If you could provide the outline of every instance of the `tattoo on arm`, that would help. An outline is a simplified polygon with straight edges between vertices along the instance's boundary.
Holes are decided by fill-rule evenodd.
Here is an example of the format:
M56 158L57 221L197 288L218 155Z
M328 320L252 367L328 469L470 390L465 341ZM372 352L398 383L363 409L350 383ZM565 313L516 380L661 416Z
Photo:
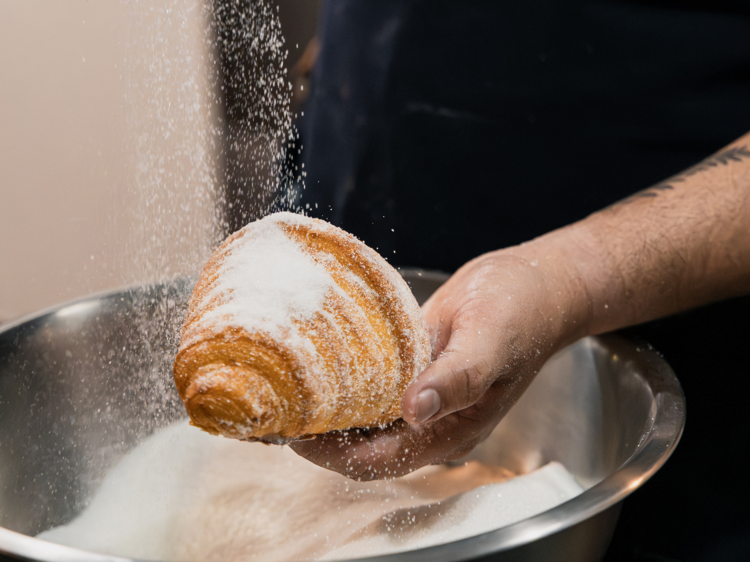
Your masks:
M740 162L746 159L750 158L750 151L747 146L741 146L728 149L713 155L694 166L645 190L636 193L622 200L611 205L612 207L627 204L637 199L657 197L661 191L670 190L674 189L675 184L685 181L685 179L704 171L721 166L727 165L731 162Z

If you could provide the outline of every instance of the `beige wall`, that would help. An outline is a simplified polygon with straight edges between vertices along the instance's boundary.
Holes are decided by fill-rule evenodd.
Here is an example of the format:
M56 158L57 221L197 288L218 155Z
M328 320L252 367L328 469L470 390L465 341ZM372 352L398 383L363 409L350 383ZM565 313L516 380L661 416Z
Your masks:
M172 1L150 0L135 2L95 0L3 0L0 4L0 321L9 319L94 291L196 271L216 241L214 222L214 157L203 24L199 0Z

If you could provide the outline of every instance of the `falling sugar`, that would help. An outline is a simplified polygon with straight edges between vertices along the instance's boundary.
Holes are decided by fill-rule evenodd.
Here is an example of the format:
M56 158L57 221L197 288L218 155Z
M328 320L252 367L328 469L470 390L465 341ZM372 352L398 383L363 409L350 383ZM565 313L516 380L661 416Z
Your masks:
M145 288L129 295L127 343L110 358L111 366L96 374L121 387L123 397L142 406L140 417L120 424L124 435L111 448L125 452L127 443L137 442L184 413L171 373L186 301L198 272L224 236L236 227L226 219L224 208L242 206L244 222L265 215L272 209L293 209L304 179L294 175L289 161L298 141L289 106L292 94L284 64L287 56L276 7L270 1L234 2L143 0L125 3L124 7L121 76L125 92L122 101L127 116L128 134L122 140L122 151L133 175L112 181L129 181L119 212L107 217L112 226L128 233L95 259L95 263L124 272L118 284ZM103 455L92 459L83 480L86 489L95 492L112 457ZM220 62L229 58L248 62L231 74L224 73ZM102 416L108 415L107 403L101 405ZM252 203L243 207L240 199Z
M286 66L288 54L278 15L278 6L267 0L249 2L213 2L208 19L210 34L215 39L214 66L217 70L217 85L224 100L220 131L223 141L222 159L224 190L230 210L226 233L234 231L251 221L266 215L272 210L300 210L297 201L304 184L303 176L293 163L298 147L299 135L294 125L290 105L294 94Z

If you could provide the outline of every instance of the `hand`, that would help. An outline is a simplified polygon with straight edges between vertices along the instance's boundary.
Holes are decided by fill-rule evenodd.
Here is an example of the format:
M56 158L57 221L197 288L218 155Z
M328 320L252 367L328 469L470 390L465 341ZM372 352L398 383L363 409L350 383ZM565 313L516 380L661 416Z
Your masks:
M750 216L750 133L687 171L574 224L520 246L486 254L464 265L422 308L435 344L434 362L410 385L403 400L403 419L384 429L329 434L292 445L293 450L315 463L360 480L402 475L425 465L460 458L485 438L520 396L549 356L559 349L583 336L614 330L729 297L750 293L750 238L747 233Z
M335 432L290 445L294 451L314 463L358 480L400 476L423 466L456 459L465 455L486 438L528 386L545 361L556 351L585 332L580 312L572 312L571 303L584 302L573 272L567 268L561 253L539 240L519 247L486 254L466 264L443 285L422 307L434 345L433 362L409 387L403 400L403 419L383 429Z

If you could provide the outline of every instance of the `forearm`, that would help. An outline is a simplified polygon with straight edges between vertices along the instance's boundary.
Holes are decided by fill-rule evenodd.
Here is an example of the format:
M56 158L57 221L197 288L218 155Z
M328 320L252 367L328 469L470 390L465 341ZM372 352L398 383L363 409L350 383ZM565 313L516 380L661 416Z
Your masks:
M750 134L723 151L689 171L578 222L521 245L485 254L465 264L424 304L423 310L435 347L435 361L408 386L403 402L403 423L370 433L349 435L352 445L343 449L340 434L292 445L295 450L314 462L357 478L395 477L427 464L460 458L488 434L520 396L552 353L581 337L628 326L716 300L750 291Z
M533 244L556 246L564 255L564 259L575 264L579 299L573 314L578 320L578 335L596 334L654 319L696 306L750 292L750 133L683 173L590 216L582 221L541 238Z

